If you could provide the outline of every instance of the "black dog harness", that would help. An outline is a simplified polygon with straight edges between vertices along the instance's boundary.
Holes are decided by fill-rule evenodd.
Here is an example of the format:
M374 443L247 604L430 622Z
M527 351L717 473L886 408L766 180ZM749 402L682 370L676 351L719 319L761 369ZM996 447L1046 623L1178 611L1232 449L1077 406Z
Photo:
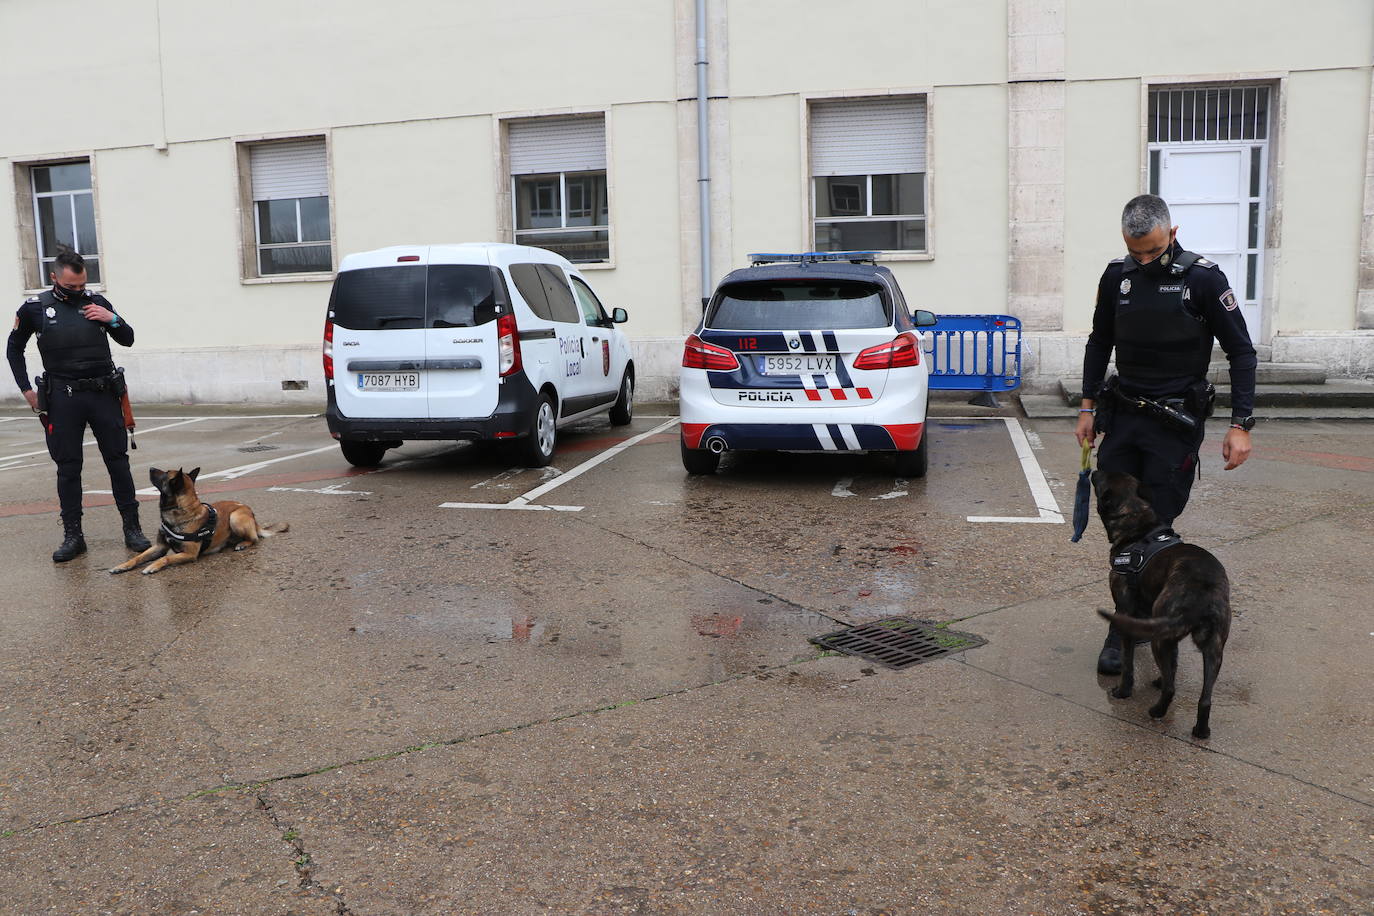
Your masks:
M1141 573L1154 556L1164 550L1182 543L1182 539L1169 526L1161 526L1152 530L1145 536L1111 555L1111 571L1133 575Z
M208 516L206 522L192 534L183 534L175 531L164 521L160 527L160 532L169 542L173 542L183 548L189 543L197 543L203 548L208 545L213 536L217 522L217 512L210 504L201 503L208 511Z

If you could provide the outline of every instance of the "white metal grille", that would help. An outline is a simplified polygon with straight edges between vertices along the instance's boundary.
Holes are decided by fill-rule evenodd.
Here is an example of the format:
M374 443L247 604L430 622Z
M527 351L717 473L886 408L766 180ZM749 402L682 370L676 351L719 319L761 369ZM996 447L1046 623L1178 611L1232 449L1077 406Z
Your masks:
M1269 86L1212 86L1171 89L1163 88L1150 91L1147 114L1149 143L1201 142L1231 142L1267 139L1270 97Z
M606 170L606 145L604 116L583 117L553 117L511 122L509 129L509 152L511 175Z
M257 144L250 147L250 163L253 200L257 201L329 196L324 139L309 139Z
M926 103L924 97L884 98L818 102L812 105L810 122L812 175L817 177L874 174L916 173L926 171Z

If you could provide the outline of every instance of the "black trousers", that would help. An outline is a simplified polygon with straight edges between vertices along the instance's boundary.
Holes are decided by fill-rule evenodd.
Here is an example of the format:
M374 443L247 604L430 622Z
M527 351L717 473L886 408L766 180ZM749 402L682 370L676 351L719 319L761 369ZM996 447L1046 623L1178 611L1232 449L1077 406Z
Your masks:
M1199 452L1204 436L1201 424L1196 432L1185 431L1150 414L1124 408L1115 410L1103 418L1102 430L1104 437L1098 449L1097 467L1104 471L1129 473L1142 483L1161 524L1171 525L1186 506L1197 471Z
M50 430L47 434L47 448L57 467L57 489L64 526L79 525L82 517L82 493L83 439L88 425L96 440L108 472L115 501L121 512L136 507L137 501L127 454L127 436L120 399L109 391L73 390L70 394L62 383L54 380L48 402L48 414Z

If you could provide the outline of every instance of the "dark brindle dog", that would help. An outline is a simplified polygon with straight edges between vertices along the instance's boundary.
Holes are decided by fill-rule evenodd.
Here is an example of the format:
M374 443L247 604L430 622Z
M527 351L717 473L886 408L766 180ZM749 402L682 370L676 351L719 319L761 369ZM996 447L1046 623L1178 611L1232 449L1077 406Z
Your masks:
M253 512L247 505L234 501L220 501L211 505L199 501L194 484L200 468L185 473L180 469L168 472L151 467L150 480L160 493L160 526L155 542L150 548L108 571L113 574L126 572L143 563L151 561L142 573L153 574L168 566L189 563L201 556L215 553L229 546L238 551L254 546L259 539L290 530L286 523L263 527L258 524Z
M1113 569L1109 581L1117 613L1098 612L1125 635L1120 684L1110 692L1117 698L1130 698L1134 685L1134 658L1129 637L1148 637L1161 676L1154 684L1162 690L1159 700L1148 712L1154 719L1164 716L1174 696L1179 640L1190 635L1203 656L1203 683L1193 737L1208 739L1212 691L1222 663L1231 618L1229 581L1224 567L1211 553L1198 546L1179 542L1169 529L1161 526L1137 480L1129 474L1096 471L1091 475L1098 502L1098 510L1112 544ZM1146 545L1167 545L1151 556ZM1118 571L1137 566L1144 557L1144 566L1137 571Z

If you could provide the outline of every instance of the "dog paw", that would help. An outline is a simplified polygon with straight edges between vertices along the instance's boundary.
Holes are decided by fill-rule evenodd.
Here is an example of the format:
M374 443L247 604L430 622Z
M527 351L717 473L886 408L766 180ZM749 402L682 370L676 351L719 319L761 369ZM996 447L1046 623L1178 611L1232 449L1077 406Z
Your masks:
M1195 726L1192 732L1193 737L1202 740L1206 740L1210 738L1210 728L1205 726Z
M119 567L115 567L107 570L108 573L112 575L117 575L127 571L127 570Z
M150 575L155 574L158 570L153 567L148 567L142 570L142 575Z
M1162 689L1163 685L1163 681L1162 677L1156 677L1151 683L1152 686L1157 689Z
M1167 705L1157 705L1151 706L1147 713L1154 719L1162 718L1167 713L1168 707Z
M1110 695L1114 698L1119 699L1125 699L1130 698L1133 692L1132 688L1118 686L1110 691Z

